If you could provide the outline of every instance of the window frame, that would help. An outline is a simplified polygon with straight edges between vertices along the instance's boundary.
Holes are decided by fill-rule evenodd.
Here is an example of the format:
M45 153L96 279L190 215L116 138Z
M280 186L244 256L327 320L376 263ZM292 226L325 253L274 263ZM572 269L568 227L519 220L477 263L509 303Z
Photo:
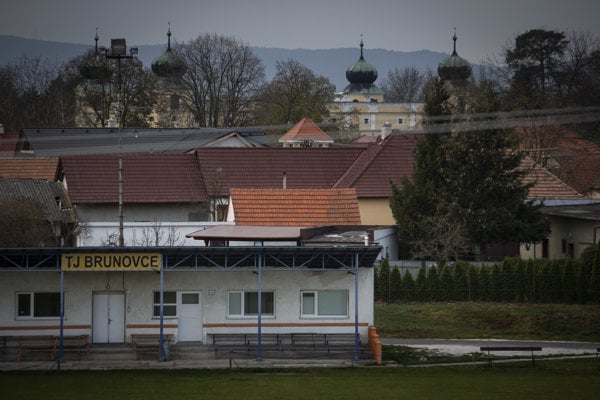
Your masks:
M226 308L227 318L240 319L250 319L258 317L258 313L251 313L247 312L248 305L246 304L247 300L247 295L258 294L258 290L231 290L227 292L227 310ZM276 307L275 306L275 290L264 290L260 292L263 300L261 304L263 309L261 313L261 317L271 318L275 318ZM240 302L239 307L240 313L231 313L232 303L231 295L238 294L240 297ZM272 296L271 302L272 306L272 311L270 312L264 311L264 308L268 306L268 301L265 301L265 296L269 295ZM256 296L256 300L258 303L258 296Z
M300 292L300 318L306 318L329 319L334 318L345 319L349 318L349 291L346 289L341 289L337 290L333 289L334 290L304 290ZM344 294L345 302L344 300L345 314L320 314L319 299L319 293L323 293L326 292L338 292ZM312 313L305 312L304 295L312 295L314 300L313 301L313 307L314 309Z
M168 291L163 291L163 318L170 319L174 319L178 317L178 292L170 290ZM160 290L152 290L152 319L160 318ZM168 302L164 301L164 294L173 294L175 302ZM167 307L174 307L174 314L167 313ZM156 301L156 296L158 296L158 301Z
M37 320L44 319L48 320L53 319L59 319L61 315L60 302L60 292L50 291L24 291L15 293L15 315L17 320L31 320L35 319ZM57 298L53 300L58 302L50 307L56 310L56 315L36 315L36 295L53 295ZM29 310L28 314L20 314L21 307L20 296L28 296Z

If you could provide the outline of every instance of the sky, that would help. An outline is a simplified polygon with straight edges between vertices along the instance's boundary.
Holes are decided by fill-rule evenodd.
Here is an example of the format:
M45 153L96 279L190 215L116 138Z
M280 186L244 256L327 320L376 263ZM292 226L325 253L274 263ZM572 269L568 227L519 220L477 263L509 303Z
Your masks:
M600 0L414 0L410 1L396 0L94 0L0 0L0 34L53 41L92 45L97 27L101 45L110 46L110 38L125 38L129 46L166 43L166 33L170 26L173 42L186 42L206 33L215 33L236 38L253 47L278 47L292 49L326 49L344 47L358 47L362 36L366 49L373 48L404 51L429 50L452 53L452 38L455 27L458 36L457 49L459 55L474 63L499 56L512 42L516 36L530 29L588 32L600 36Z

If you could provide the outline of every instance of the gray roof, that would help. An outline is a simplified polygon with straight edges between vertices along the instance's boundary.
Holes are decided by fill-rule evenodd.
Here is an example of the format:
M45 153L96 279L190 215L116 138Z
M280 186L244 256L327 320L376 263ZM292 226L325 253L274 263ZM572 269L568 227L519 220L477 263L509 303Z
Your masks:
M38 179L10 178L6 179L0 179L0 203L19 198L24 199L33 200L40 204L45 210L46 216L49 221L60 221L68 224L76 222L75 213L73 209L68 195L62 183Z
M596 221L600 221L600 202L595 204L577 204L554 206L546 206L541 208L542 212L549 215L558 216L568 218Z
M254 129L227 128L217 129L208 128L186 129L127 128L120 129L114 128L61 128L41 129L23 129L22 133L36 156L41 157L54 157L66 155L118 153L183 153L199 147L207 146L232 132L236 132L255 146L261 146L260 140L264 134Z

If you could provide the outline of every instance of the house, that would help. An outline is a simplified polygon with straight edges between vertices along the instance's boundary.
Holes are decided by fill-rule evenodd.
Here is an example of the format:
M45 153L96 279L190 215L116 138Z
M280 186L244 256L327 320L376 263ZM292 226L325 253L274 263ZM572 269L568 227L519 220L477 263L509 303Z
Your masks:
M279 139L279 143L282 143L283 147L328 147L334 143L333 139L319 128L317 124L309 118L304 118L289 130Z
M525 178L525 184L532 184L527 197L543 205L542 211L549 219L551 226L551 232L548 238L540 243L529 243L521 245L520 254L522 258L544 258L559 259L569 257L578 258L586 247L596 243L596 228L598 224L598 212L600 205L600 201L587 198L561 180L548 170L542 167L531 159L526 157L522 160L521 167L528 172Z
M122 158L122 169L123 183L121 212L124 224L124 241L126 245L184 245L186 241L184 233L196 229L200 221L211 221L209 196L205 188L195 154L139 154L135 153L119 156L115 154L106 154L71 156L62 157L65 185L68 189L72 203L80 221L86 224L88 235L80 237L79 246L100 246L113 243L119 230L119 159Z
M364 44L361 38L359 59L346 70L346 77L349 83L342 92L336 94L334 101L329 106L332 122L344 129L351 130L358 130L362 135L377 136L384 125L388 126L390 129L404 131L421 129L424 112L424 103L393 103L384 101L383 91L374 84L379 74L376 67L366 61L363 50Z

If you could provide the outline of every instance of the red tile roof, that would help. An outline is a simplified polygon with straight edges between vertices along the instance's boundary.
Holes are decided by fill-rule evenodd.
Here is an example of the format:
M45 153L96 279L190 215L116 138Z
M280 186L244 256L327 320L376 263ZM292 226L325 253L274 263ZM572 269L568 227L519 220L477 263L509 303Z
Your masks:
M402 188L401 179L412 176L414 161L414 153L419 135L395 134L389 136L384 140L375 144L370 144L360 156L338 181L334 187L356 187L358 197L389 197L391 193L391 182L395 183L398 187Z
M583 195L576 191L546 169L542 167L529 158L522 158L520 169L526 172L523 182L526 184L533 184L528 193L528 199L533 200L540 200L559 199L563 200L570 199L582 199Z
M5 159L0 159L0 178L24 178L43 179L49 181L54 181L59 180L60 176L59 162L59 158L7 158Z
M232 188L230 190L236 225L271 226L296 226L355 225L361 224L358 202L355 190L351 188L345 189L246 189Z
M124 203L184 203L205 201L207 197L195 154L123 154L123 187ZM113 154L102 155L69 156L62 158L65 178L73 203L118 203L118 155Z
M278 142L300 142L307 141L322 142L333 143L334 141L331 137L321 130L313 120L309 118L304 118L300 121L280 138Z
M286 172L287 188L331 188L361 154L365 148L357 147L355 148L203 148L197 149L198 159L207 188L213 187L213 183L223 182L220 190L223 195L228 195L229 188L283 188L283 173Z

